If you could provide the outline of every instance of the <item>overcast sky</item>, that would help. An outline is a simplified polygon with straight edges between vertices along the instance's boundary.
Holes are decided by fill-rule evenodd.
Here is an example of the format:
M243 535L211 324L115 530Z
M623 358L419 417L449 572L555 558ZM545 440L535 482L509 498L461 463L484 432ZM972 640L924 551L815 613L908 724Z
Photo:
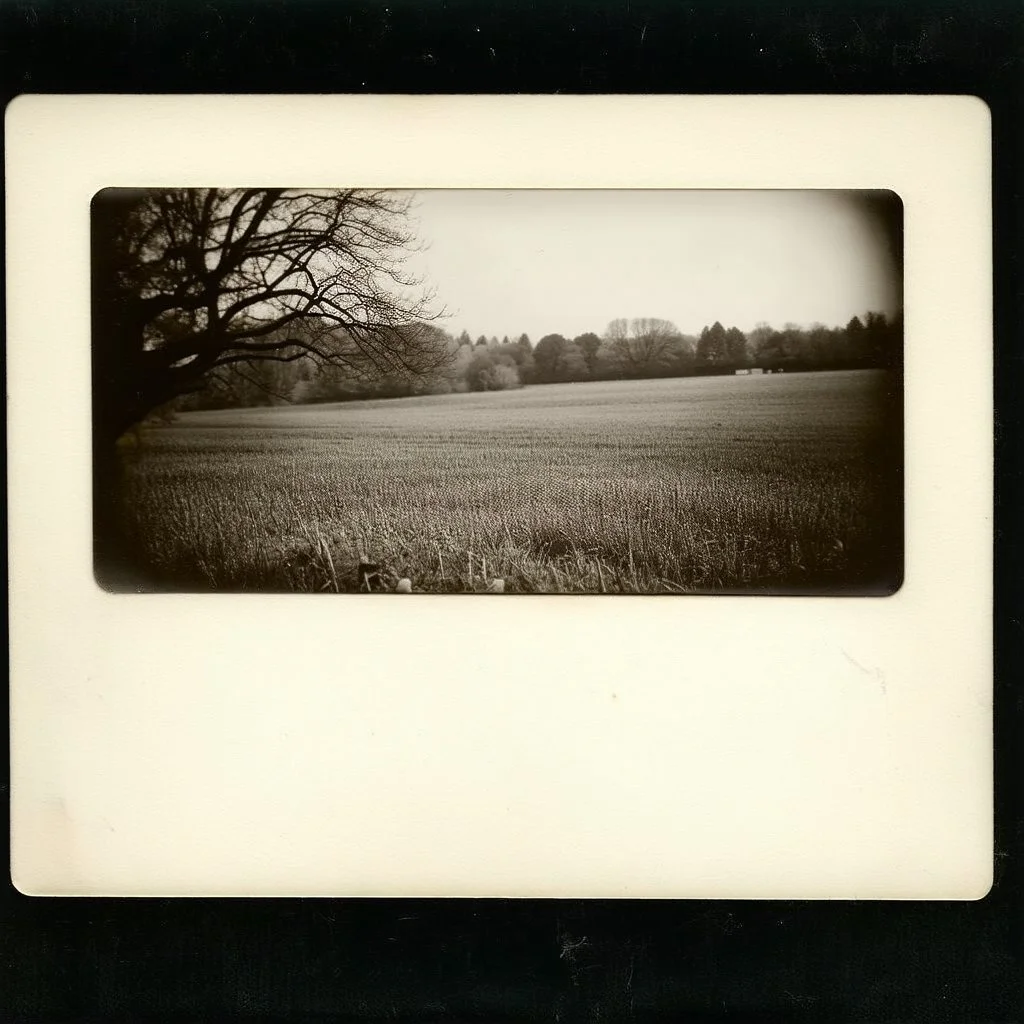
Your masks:
M432 190L415 193L414 217L427 250L414 256L414 268L428 278L451 315L444 325L455 335L465 329L474 337L529 334L533 341L555 332L571 337L590 330L601 335L614 318L655 317L673 321L684 333L695 334L716 320L748 331L759 322L839 325L870 310L897 312L901 287L883 221L855 193L802 191L736 191Z

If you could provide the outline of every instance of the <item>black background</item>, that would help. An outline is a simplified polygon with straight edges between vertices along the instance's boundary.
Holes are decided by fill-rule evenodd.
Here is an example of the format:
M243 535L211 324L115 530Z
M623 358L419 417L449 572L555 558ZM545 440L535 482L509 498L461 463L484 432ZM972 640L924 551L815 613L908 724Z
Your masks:
M270 1018L297 1020L824 1021L1024 1021L1021 780L1024 776L1021 635L1024 558L1013 537L1022 521L1021 401L1024 310L1021 245L1024 234L1024 7L1016 3L853 4L613 3L319 2L173 3L161 0L69 4L0 1L0 78L5 103L18 93L151 92L971 93L987 101L993 116L997 449L996 542L996 886L986 899L973 903L405 900L183 900L29 899L6 883L0 893L0 1020L172 1019L182 1021Z

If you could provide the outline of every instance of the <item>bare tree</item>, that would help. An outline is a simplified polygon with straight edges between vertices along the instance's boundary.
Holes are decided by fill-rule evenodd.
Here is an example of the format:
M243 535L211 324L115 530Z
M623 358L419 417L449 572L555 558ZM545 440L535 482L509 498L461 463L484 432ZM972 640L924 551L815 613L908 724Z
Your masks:
M199 391L219 377L227 388L240 373L251 385L262 378L257 369L305 360L357 378L422 376L437 372L452 358L451 346L438 342L443 333L424 329L435 316L431 296L406 269L414 239L408 216L410 199L402 193L360 190L204 189L104 190L94 198L92 210L93 492L94 562L98 578L119 587L132 578L129 542L121 526L121 466L116 443L121 435L176 398Z
M94 427L97 445L108 445L158 407L183 394L196 391L222 368L267 360L290 362L305 359L364 377L372 374L415 375L436 371L452 354L417 326L434 318L430 296L405 269L414 239L408 222L409 198L401 193L359 190L205 189L109 190L99 193L93 204L93 319Z
M650 376L667 369L683 341L679 330L673 322L656 318L638 318L631 321L620 319L614 320L609 324L605 334L607 360L618 372L628 376Z

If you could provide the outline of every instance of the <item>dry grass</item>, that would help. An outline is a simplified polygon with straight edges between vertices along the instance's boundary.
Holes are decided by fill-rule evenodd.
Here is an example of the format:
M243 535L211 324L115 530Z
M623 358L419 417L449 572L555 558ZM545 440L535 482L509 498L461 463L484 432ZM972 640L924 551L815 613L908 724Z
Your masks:
M504 578L506 592L884 592L898 586L900 557L899 440L889 377L881 370L758 378L714 378L545 386L514 392L442 396L341 405L197 413L146 433L141 445L127 455L126 533L156 588L327 591L357 590L360 557L378 564L385 584L408 576L416 592L482 592L493 577Z

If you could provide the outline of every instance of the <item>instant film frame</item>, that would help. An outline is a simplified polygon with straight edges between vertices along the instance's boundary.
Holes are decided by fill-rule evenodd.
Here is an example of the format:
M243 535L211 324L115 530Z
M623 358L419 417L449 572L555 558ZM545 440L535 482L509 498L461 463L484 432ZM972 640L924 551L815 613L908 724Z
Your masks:
M992 857L991 634L991 237L988 109L967 97L21 97L7 110L12 784L12 876L24 893L94 895L370 895L974 899L989 889ZM904 201L906 551L903 588L886 598L607 598L429 599L104 593L93 580L90 521L88 202L100 188L230 183L403 187L890 188ZM499 622L524 639L514 652L492 641Z

